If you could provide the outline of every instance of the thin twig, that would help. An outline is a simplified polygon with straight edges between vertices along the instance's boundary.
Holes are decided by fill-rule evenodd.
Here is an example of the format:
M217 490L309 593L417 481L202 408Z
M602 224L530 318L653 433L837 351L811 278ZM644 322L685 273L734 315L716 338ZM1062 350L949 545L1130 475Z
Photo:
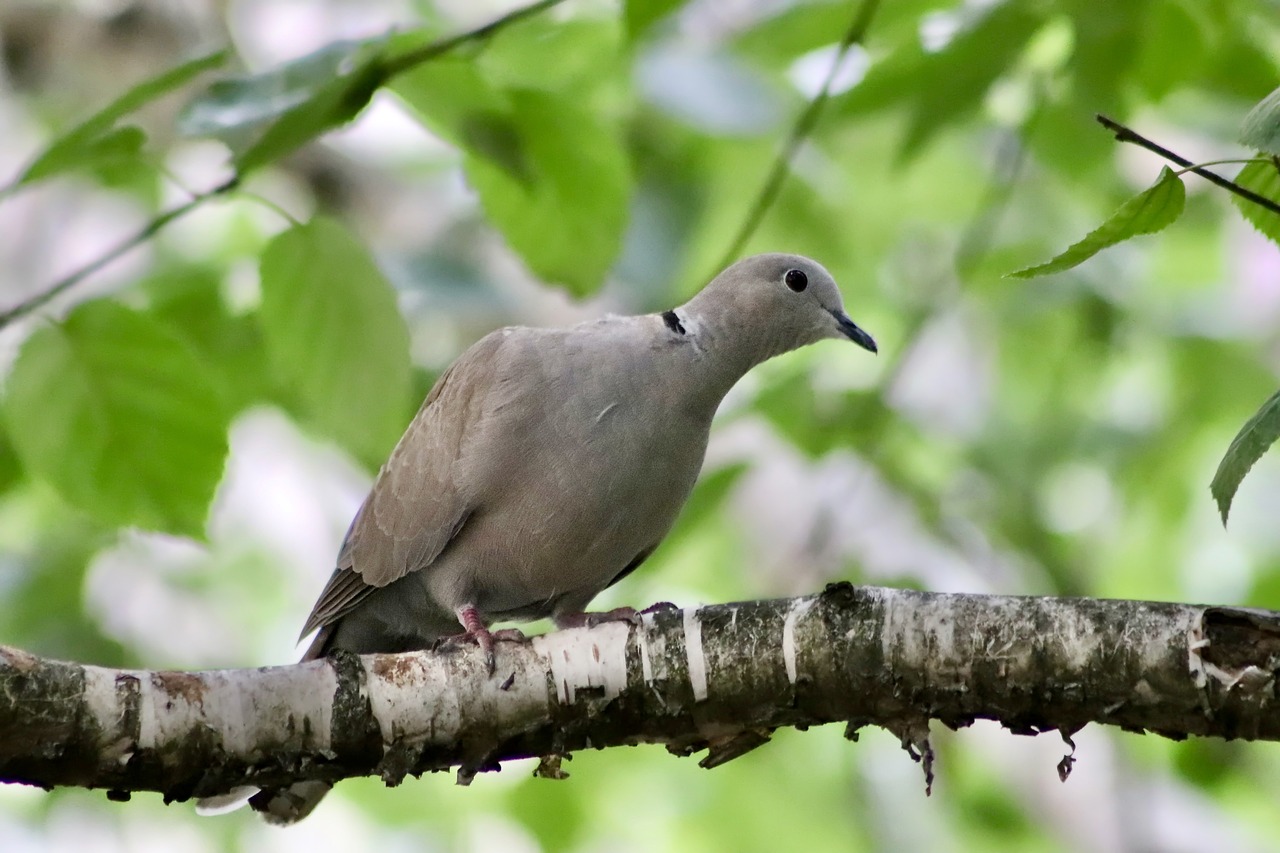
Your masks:
M419 47L391 59L383 66L384 80L445 54L468 42L484 40L504 27L558 5L565 0L541 0L528 6L519 8L478 28Z
M113 261L154 236L167 225L185 215L212 198L227 194L239 185L238 175L204 193L195 196L188 201L156 216L137 232L119 243L103 255L56 282L44 290L0 314L0 329L25 316L100 270Z
M878 7L880 0L863 0L840 43L837 55L818 93L796 119L785 145L779 153L747 216L719 265L720 270L735 260L759 226L776 199L789 173L791 164L799 148L812 132L830 96L830 90L852 46L862 42Z
M1118 141L1136 144L1206 179L1215 184L1276 214L1280 214L1280 204L1215 173L1195 164L1103 115L1098 114L1095 119L1105 127L1113 132Z

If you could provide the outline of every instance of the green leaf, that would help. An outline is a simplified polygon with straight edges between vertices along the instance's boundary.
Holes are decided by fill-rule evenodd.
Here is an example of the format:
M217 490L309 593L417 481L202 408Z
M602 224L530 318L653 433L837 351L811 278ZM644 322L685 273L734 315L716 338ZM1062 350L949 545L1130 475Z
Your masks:
M221 277L216 269L183 265L161 271L141 283L141 287L150 297L150 313L186 342L209 369L225 400L229 412L238 412L258 401L274 399L260 325L253 314L231 314L222 296Z
M915 155L940 131L964 118L982 105L986 92L1018 59L1028 41L1044 22L1043 11L1016 3L1006 3L995 7L971 23L940 50L929 53L918 43L873 66L863 81L842 96L833 100L833 107L848 116L889 108L907 107L911 114L899 157L905 160Z
M1251 468L1280 435L1280 390L1267 400L1254 416L1247 421L1233 440L1219 465L1210 485L1211 492L1217 504L1225 527L1232 501L1241 482Z
M1149 188L1125 203L1100 226L1047 262L1010 273L1008 277L1029 278L1062 271L1078 265L1103 249L1138 235L1158 232L1176 220L1183 210L1185 202L1185 188L1179 176L1165 166L1155 183Z
M1132 49L1136 56L1131 75L1152 100L1158 101L1189 81L1197 80L1201 76L1211 44L1217 44L1222 36L1211 11L1203 10L1200 3L1161 2L1151 4L1141 25L1144 36Z
M684 5L685 0L625 0L624 17L628 38L633 41L640 39L658 21L668 16L676 9Z
M567 96L571 93L581 101L589 100L594 94L610 92L608 84L615 76L631 75L632 71L619 24L612 18L579 18L562 21L537 16L495 33L474 62L490 84L500 89L536 88ZM555 62L548 62L547 57L555 57Z
M1256 161L1248 164L1236 175L1235 182L1239 185L1275 202L1280 204L1280 164L1264 161ZM1246 219L1260 232L1274 243L1280 245L1280 215L1238 195L1232 194L1231 198Z
M105 299L79 305L61 324L40 328L25 342L9 379L3 408L12 440L27 472L50 483L69 502L110 523L192 535L200 534L211 498L221 475L227 448L228 413L206 368L182 342L147 315Z
M266 248L261 261L262 300L260 314L268 360L276 377L296 394L302 416L309 425L345 445L366 462L376 464L384 459L405 426L411 381L408 332L392 288L366 250L343 226L331 220L317 219L282 233Z
M1277 88L1251 109L1242 122L1240 142L1249 147L1274 155L1280 155L1280 88Z
M262 73L218 81L185 108L178 120L180 131L189 136L207 136L219 139L232 149L234 166L243 173L277 160L330 129L352 120L368 103L385 78L384 62L389 40L385 37L337 42L301 58Z
M115 128L117 121L148 103L184 85L200 74L224 65L228 55L226 51L219 51L187 62L138 84L106 107L51 143L22 174L14 186L22 185L68 171L138 157L145 142L145 134L136 127Z
M13 448L11 440L7 433L0 429L0 495L5 493L21 480L22 472L17 455Z
M511 115L511 102L505 93L491 85L471 60L442 59L421 66L400 76L392 85L392 89L436 135L482 159L487 159L520 183L527 184L533 179L519 128Z
M488 217L540 278L564 284L574 295L583 296L597 289L620 251L628 217L628 206L632 183L630 168L618 130L596 114L567 99L529 89L510 92L512 125L517 131L530 179L522 181L489 158L468 152L463 168L477 192Z

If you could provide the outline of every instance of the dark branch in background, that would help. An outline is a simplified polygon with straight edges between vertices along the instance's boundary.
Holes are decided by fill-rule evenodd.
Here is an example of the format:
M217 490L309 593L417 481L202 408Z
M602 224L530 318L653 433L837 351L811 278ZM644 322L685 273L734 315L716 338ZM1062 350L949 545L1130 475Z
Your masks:
M1274 213L1280 215L1280 204L1246 188L1203 167L1199 166L1103 115L1099 114L1095 119L1102 125L1113 132L1118 141L1135 144L1152 152L1221 187Z
M155 236L168 225L213 198L227 194L238 186L242 176L237 175L217 187L194 197L184 204L156 216L134 235L123 241L103 255L24 301L0 314L0 329L32 312L91 276L132 249ZM483 41L507 26L560 4L565 0L541 0L528 6L519 8L478 28L436 41L388 60L381 70L375 88L385 85L392 77L445 54L469 42Z
M0 646L0 781L107 789L112 799L127 799L129 791L160 791L168 801L221 793L239 785L271 786L294 780L376 775L392 786L411 775L458 766L464 783L510 759L541 756L550 774L561 756L582 749L656 742L679 756L704 751L701 766L715 767L767 742L774 728L844 722L850 740L866 725L886 727L930 773L929 721L960 729L979 719L994 719L1017 734L1073 733L1091 722L1178 739L1193 735L1280 741L1280 717L1274 710L1275 677L1280 667L1280 612L1120 600L939 594L835 584L819 595L662 611L633 626L618 622L499 644L495 677L474 645L451 646L432 653L335 657L292 666L199 673L124 671L45 660Z
M812 132L830 96L830 89L852 46L862 42L878 7L880 0L863 0L840 43L837 55L820 90L796 119L786 142L776 158L767 177L748 214L717 268L722 269L728 266L736 259L758 227L776 199L789 173L791 163L800 146Z
M61 279L42 291L0 314L0 329L41 307L62 293L83 281L129 251L152 238L167 225L184 216L210 199L230 192L238 186L240 178L236 176L174 208L159 214L133 235L125 239L101 256Z

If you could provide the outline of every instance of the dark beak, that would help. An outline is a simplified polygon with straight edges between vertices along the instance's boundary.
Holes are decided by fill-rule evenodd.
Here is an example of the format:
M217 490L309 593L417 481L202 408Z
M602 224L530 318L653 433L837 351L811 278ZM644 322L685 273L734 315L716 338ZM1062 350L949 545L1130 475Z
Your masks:
M830 311L836 320L842 333L855 343L873 353L878 353L878 347L872 336L858 326L846 315L838 311Z

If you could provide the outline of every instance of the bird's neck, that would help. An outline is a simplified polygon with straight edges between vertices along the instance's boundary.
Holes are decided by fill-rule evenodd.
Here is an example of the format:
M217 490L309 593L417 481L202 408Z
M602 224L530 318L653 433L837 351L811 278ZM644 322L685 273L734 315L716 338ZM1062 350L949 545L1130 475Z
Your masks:
M687 338L689 346L683 351L687 353L689 378L716 395L717 402L751 368L785 349L780 343L775 353L774 342L760 339L734 326L724 310L712 311L700 304L699 296L695 296L692 300L665 315L669 329Z

